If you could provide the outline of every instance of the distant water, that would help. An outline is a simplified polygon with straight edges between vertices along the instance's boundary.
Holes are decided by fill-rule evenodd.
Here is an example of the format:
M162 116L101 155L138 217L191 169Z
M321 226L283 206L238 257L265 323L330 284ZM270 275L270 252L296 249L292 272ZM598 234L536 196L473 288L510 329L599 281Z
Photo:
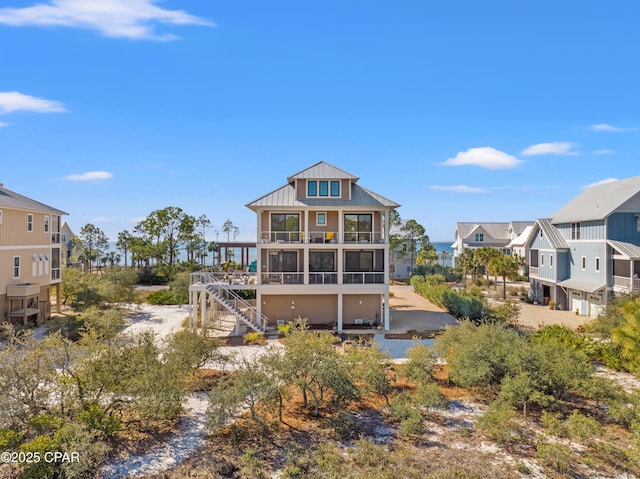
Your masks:
M449 254L453 254L453 250L451 247L453 241L449 242L432 242L431 244L435 247L436 251L436 252L440 253L444 251Z

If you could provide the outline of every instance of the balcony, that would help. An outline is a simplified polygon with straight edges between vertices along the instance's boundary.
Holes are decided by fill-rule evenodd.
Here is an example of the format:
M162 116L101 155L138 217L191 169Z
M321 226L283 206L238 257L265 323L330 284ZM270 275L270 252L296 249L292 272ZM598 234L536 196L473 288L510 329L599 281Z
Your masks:
M387 242L383 235L382 231L375 232L367 231L356 231L344 232L341 239L338 231L316 231L310 230L308 233L304 231L266 231L262 232L260 242L264 244L273 243L281 244L292 243L332 244L338 243L349 244L366 244L371 243L386 244Z
M633 278L618 276L613 276L613 283L614 287L624 288L631 291L636 291L640 289L640 278L635 277Z
M261 284L304 284L304 274L296 272L271 272L269 273L263 273L261 279Z
M338 275L337 272L310 272L309 275L309 284L337 284Z
M51 280L54 281L59 281L61 278L61 270L58 268L52 268L51 271Z
M344 272L343 275L343 284L384 284L384 272Z
M61 235L60 233L51 233L51 243L54 244L58 244L60 243Z

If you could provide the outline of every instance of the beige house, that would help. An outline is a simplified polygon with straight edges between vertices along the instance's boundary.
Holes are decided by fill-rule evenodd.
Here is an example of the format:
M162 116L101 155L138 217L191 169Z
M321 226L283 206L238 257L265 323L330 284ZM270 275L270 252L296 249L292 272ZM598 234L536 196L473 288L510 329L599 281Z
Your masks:
M254 285L238 285L236 289L255 289L256 297L255 308L243 307L236 316L255 329L263 330L299 317L307 318L309 324L333 325L339 330L351 326L380 325L389 330L390 325L389 302L389 214L398 204L359 185L359 178L325 162L319 162L287 178L286 184L247 204L257 215L257 267ZM192 305L198 309L203 318L212 297L232 311L231 303L238 305L238 297L229 298L229 290L235 289L233 285L214 284L216 277L199 274L192 277ZM227 304L222 299L222 293L227 296Z
M9 190L0 183L0 321L8 321L24 324L32 323L39 325L49 318L51 310L51 289L59 298L61 278L61 216L69 214Z

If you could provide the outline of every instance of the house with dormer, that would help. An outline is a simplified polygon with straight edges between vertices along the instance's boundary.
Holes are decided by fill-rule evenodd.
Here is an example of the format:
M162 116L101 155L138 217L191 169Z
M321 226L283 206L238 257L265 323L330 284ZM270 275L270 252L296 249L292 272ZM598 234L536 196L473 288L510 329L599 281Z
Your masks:
M67 213L10 190L0 184L0 322L6 321L14 323L40 325L50 317L52 289L56 296L60 298L61 268L61 216Z
M625 293L638 291L640 285L640 176L589 187L553 214L551 218L536 220L528 242L529 254L530 295L542 304L553 300L558 307L576 312L581 315L595 317L603 310L609 298Z
M453 250L453 266L457 266L457 260L463 253L464 249L476 249L487 246L495 248L506 254L512 254L512 242L521 236L525 232L526 228L533 225L534 221L512 221L510 222L488 222L484 223L468 222L460 222L456 224L456 228L454 234L455 241L451 246Z

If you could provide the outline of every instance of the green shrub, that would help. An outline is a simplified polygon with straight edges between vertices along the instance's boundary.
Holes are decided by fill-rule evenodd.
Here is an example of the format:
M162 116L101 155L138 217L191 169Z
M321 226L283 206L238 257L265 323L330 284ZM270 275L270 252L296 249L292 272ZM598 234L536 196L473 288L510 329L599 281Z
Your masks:
M418 390L415 400L418 405L427 409L428 411L432 409L449 409L450 405L449 400L442 393L436 383L432 383L427 385L422 385Z
M152 293L147 297L146 301L151 304L158 305L170 305L185 304L179 302L179 298L176 298L173 293L169 290L160 290Z
M487 435L491 439L501 444L511 444L521 438L522 433L521 428L517 421L517 414L511 406L499 401L494 401L483 415L476 420L476 427Z
M567 435L567 429L566 424L559 413L551 413L547 411L543 411L541 415L541 423L544 428L551 434L558 437L563 437Z
M433 381L433 372L436 362L436 357L432 349L421 343L417 343L416 345L408 349L406 353L408 360L405 364L401 366L401 370L404 376L410 380L420 384L427 383Z
M21 433L17 430L13 429L4 429L0 431L0 451L5 451L5 450L17 447L21 442L23 437Z
M603 429L597 420L583 415L576 410L575 409L566 421L566 428L570 437L584 440L596 436L602 435Z
M101 432L106 437L110 437L120 430L121 424L119 417L111 415L106 415L105 411L98 405L92 404L87 407L77 415L77 420L85 424L89 429Z
M560 473L567 473L571 471L571 449L567 446L560 444L553 444L539 443L536 449L536 457L540 460L542 464Z

